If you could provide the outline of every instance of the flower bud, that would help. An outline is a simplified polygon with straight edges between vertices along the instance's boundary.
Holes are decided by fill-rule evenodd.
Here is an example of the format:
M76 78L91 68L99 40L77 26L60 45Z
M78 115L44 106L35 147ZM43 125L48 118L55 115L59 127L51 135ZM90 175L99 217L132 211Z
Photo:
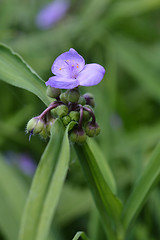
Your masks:
M66 115L68 116L64 116L62 119L64 125L66 126L70 123L71 119L70 116Z
M60 94L60 99L63 103L67 104L68 102L66 93L65 92Z
M79 129L77 128L73 130L72 130L70 134L70 140L75 143L80 143L81 144L85 142L87 137L85 131L83 129Z
M59 97L60 93L61 95L61 90L60 89L49 86L47 88L47 96L52 97L50 98L55 98Z
M39 134L42 139L47 139L49 137L46 127L44 128L43 129Z
M55 117L56 119L57 115L57 106L55 109L54 107L51 111L51 112L54 118Z
M85 127L85 131L88 136L91 137L97 136L100 132L100 128L98 124L96 122L95 124L91 122L88 122Z
M26 128L27 132L32 132L33 134L37 134L41 132L43 130L44 126L44 121L40 119L37 118L39 117L35 117L30 120L29 121L27 124L27 127Z
M81 95L78 101L78 103L82 105L82 106L86 104L86 99L82 96Z
M56 110L57 115L61 118L67 115L68 113L68 107L65 105L61 105L57 107Z
M83 119L84 121L88 121L91 117L91 113L85 110L83 112ZM84 105L84 107L88 108L93 111L92 107L89 105Z
M86 102L86 104L91 106L94 107L95 107L95 103L93 94L89 93L87 93L82 96L85 98Z
M52 118L47 122L46 126L46 130L48 135L50 136L50 131L53 124L54 124L55 120L56 119Z
M80 113L76 111L71 111L69 114L70 117L72 121L74 121L78 122L80 117Z
M78 102L80 95L79 90L80 89L76 88L74 89L73 89L66 91L67 98L68 102L70 102L74 103Z

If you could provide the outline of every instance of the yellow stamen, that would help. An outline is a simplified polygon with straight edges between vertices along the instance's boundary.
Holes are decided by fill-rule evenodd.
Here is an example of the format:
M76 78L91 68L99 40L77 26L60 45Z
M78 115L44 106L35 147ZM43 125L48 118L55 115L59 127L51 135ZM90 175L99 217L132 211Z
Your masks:
M62 68L59 68L60 71Z

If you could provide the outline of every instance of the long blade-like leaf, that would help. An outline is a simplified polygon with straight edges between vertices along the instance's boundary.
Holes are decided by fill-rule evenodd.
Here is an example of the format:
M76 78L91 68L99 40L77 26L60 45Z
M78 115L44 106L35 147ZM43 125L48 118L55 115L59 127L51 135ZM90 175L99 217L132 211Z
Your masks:
M116 236L122 234L122 230L120 225L120 218L122 207L121 203L118 198L114 195L104 177L104 173L102 173L100 166L99 168L100 163L96 163L101 161L101 159L96 159L93 152L89 147L87 143L86 143L81 146L82 145L75 145L75 148L76 152L81 164L88 183L92 192L97 208L100 213L101 218L103 223L105 227L106 232L109 238L113 240L118 238Z
M35 240L45 240L47 237L51 223L54 214L57 206L58 202L64 183L68 168L69 164L70 156L70 151L68 135L68 131L76 124L75 122L71 122L66 129L62 144L60 151L60 153L57 164L50 183L47 195L45 200L40 218L39 224L36 237Z
M39 223L39 219L43 205L47 192L49 183L59 154L59 151L63 135L63 126L61 122L62 121L56 120L52 128L52 131L51 138L47 146L43 155L42 156L36 172L33 180L28 199L26 205L24 213L20 230L19 239L20 240L35 240L36 232Z
M138 48L133 42L128 39L118 37L116 38L111 38L112 43L116 50L118 54L117 55L117 59L124 69L130 73L132 73L135 78L136 81L141 85L144 90L154 98L158 100L160 99L159 89L160 87L159 77L159 73L154 69L149 67L151 66L144 60L145 59L140 57L140 45Z
M73 239L71 240L78 240L80 238L83 240L89 240L87 236L86 236L84 232L77 232Z
M30 66L17 54L10 48L5 45L1 44L0 45L0 80L2 80L5 82L15 86L18 87L25 89L33 93L39 97L47 106L50 102L49 98L46 95L46 89L44 81L40 78Z
M158 145L154 151L149 162L147 166L144 170L141 177L140 178L135 187L128 200L127 204L125 206L123 213L123 220L125 228L126 230L130 225L131 223L135 218L142 207L150 191L156 182L160 174L160 144L158 144Z
M24 206L28 191L28 187L27 186L23 180L21 175L18 175L13 166L11 166L4 161L3 156L0 155L0 227L1 231L6 238L6 239L11 240L17 240L18 233L20 222L21 216Z
M113 192L115 194L117 190L116 189L116 183L114 177L110 168L103 154L98 145L93 139L88 139L88 145L91 150L92 148L92 151L96 159L100 159L97 162L97 164L101 172L102 173L105 180L109 186L110 188Z

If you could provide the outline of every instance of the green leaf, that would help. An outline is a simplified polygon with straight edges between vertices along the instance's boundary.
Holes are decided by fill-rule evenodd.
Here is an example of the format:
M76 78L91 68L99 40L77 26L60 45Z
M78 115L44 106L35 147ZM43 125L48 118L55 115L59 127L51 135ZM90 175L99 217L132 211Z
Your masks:
M63 126L60 120L56 120L52 128L51 138L42 156L36 172L34 177L28 198L23 216L22 222L19 235L19 240L35 240L37 228L38 228L39 220L44 201L46 196L49 185L56 163L59 153L61 143L63 135Z
M80 238L83 240L89 240L87 236L86 236L84 232L77 232L73 239L71 240L78 240Z
M68 135L68 131L76 124L75 122L71 122L67 127L65 133L60 151L60 154L58 158L57 164L50 183L43 207L41 211L41 217L40 215L39 225L37 230L37 234L35 240L45 240L48 234L52 219L56 209L64 183L66 175L68 170L70 157L70 149Z
M135 218L140 210L144 204L145 200L147 197L150 191L155 184L160 174L160 144L158 144L158 145L154 151L149 162L147 166L144 170L140 178L130 196L124 208L123 215L122 219L124 224L125 229L128 229L131 223Z
M96 159L95 154L94 156L93 150L90 149L87 143L86 143L82 145L76 145L75 143L75 148L76 152L81 164L86 178L92 193L94 199L105 229L106 233L108 236L108 238L113 240L115 239L122 234L120 219L122 208L121 202L119 200L113 193L110 188L108 183L106 182L106 178L104 178L104 173L102 173L102 170L98 161L102 161L101 160L100 158ZM107 175L107 170L106 173Z
M88 139L88 145L90 149L92 149L93 154L96 160L97 159L98 159L97 164L106 182L114 194L117 192L116 185L116 183L114 177L110 168L104 156L97 143L92 139Z
M27 195L28 191L28 188L23 180L21 175L18 175L18 172L4 161L3 156L0 155L0 217L0 228L3 234L6 238L8 240L17 240L18 232L22 213Z
M84 188L83 190L80 186L78 189L77 184L75 187L70 184L65 184L59 201L55 217L56 219L56 223L61 226L68 224L83 215L89 212L93 207L93 203L91 195L88 189Z
M117 52L118 53L117 58L120 64L123 68L134 76L136 81L141 85L144 90L154 98L159 100L160 98L159 90L160 86L159 79L159 72L149 66L151 65L141 57L141 52L140 48L144 47L142 46L138 46L130 40L125 38L115 37L117 38L111 38L111 41Z
M1 44L0 45L0 80L4 80L3 81L12 85L18 87L25 89L35 94L36 95L48 106L50 102L49 98L46 95L46 87L44 82L28 64L17 54L10 48L5 45Z
M146 12L152 11L159 8L160 6L160 1L158 0L133 0L131 1L115 1L115 2L111 8L110 11L109 15L105 18L108 18L109 22L111 20L113 21L118 20L122 18L131 17L142 14Z

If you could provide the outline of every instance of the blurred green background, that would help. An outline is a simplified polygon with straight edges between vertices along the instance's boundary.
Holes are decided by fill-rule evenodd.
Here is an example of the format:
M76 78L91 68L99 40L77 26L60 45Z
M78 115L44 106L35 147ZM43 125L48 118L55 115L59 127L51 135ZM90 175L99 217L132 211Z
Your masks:
M106 71L105 77L99 85L89 88L81 87L81 92L93 92L96 102L96 114L98 122L101 127L101 134L96 140L109 163L116 179L120 198L125 202L128 197L131 189L143 170L153 149L159 140L160 130L160 115L159 111L160 105L160 0L72 0L68 10L61 20L49 28L43 29L37 27L35 21L37 14L50 1L38 0L0 0L0 41L10 46L46 81L52 75L51 68L53 62L57 56L73 47L83 56L87 63L98 63L105 67ZM21 163L26 156L34 167L39 161L47 142L41 140L37 137L33 137L29 143L25 128L27 122L31 117L39 114L46 106L34 95L24 90L8 85L0 80L0 190L0 240L15 240L28 191L32 178L33 172L26 172ZM66 182L53 224L51 239L64 240L71 239L78 230L84 230L92 240L104 240L105 236L81 169L73 151L72 160ZM150 195L129 236L129 240L135 239L155 240L160 239L160 209L159 205L160 193L158 186Z

